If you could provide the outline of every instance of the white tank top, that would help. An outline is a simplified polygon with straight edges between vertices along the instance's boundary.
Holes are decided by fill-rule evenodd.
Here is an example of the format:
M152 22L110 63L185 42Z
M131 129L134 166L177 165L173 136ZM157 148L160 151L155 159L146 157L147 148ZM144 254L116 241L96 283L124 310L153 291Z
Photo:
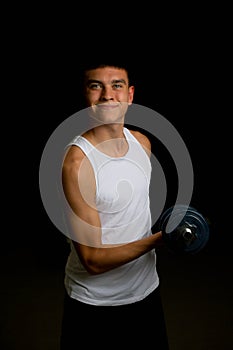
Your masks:
M143 148L137 140L127 128L123 128L124 134L128 143L128 152L122 157L111 157L97 150L88 140L81 136L77 136L69 145L75 145L81 148L90 161L94 171L96 183L96 205L100 215L102 234L102 243L109 244L125 243L137 240L152 234L151 229L151 219L149 195L149 191L151 171L151 164L148 156ZM150 251L139 258L122 266L107 272L96 275L90 275L81 263L74 247L71 242L71 251L67 261L65 272L65 286L68 293L71 297L88 304L109 306L120 305L131 303L141 300L153 291L159 285L159 280L156 268L156 254L154 250Z

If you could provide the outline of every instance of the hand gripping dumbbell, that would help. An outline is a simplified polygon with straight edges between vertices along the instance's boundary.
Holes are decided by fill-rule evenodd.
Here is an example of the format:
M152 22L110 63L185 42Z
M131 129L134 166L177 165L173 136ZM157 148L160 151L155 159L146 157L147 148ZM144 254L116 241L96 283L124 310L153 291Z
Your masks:
M204 248L207 243L209 239L209 235L210 231L208 222L200 212L196 209L190 206L184 205L176 205L167 209L161 216L159 220L159 228L162 232L162 236L166 246L171 250L176 253L189 254L195 254L199 252Z

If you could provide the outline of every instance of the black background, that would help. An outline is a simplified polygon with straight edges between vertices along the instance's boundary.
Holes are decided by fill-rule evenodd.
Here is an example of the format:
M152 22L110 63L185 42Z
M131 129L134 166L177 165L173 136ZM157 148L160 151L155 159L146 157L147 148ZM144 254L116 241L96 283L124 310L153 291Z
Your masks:
M78 30L75 38L52 29L42 32L42 24L29 37L29 27L25 28L26 40L19 36L11 56L10 69L13 77L9 84L16 96L12 104L16 106L12 136L8 145L10 164L13 168L9 177L12 196L8 194L6 209L7 227L4 231L1 247L2 295L2 329L3 349L39 349L57 349L63 290L63 272L68 252L65 236L57 230L47 215L40 197L39 180L40 159L47 140L60 123L84 107L82 98L80 77L82 64L87 60L120 58L129 66L134 75L135 91L134 102L152 109L167 118L179 132L189 150L194 169L194 190L191 204L208 218L210 225L210 241L202 252L194 257L178 258L164 250L159 251L158 268L161 274L162 288L172 350L231 349L227 346L231 343L230 328L232 317L232 247L231 218L229 214L231 182L230 172L231 158L230 138L231 112L230 75L231 59L227 23L219 31L219 24L202 19L202 23L196 21L195 17L188 27L188 16L183 27L171 27L164 36L165 24L158 32L152 28L136 32L135 26L122 37L111 37L105 41L104 31L95 36L94 40L81 42L82 31ZM174 168L167 155L159 144L153 143L154 151L167 170L168 194L170 203L175 199L177 185ZM7 178L10 169L5 165L4 170ZM196 339L200 340L200 344L193 347ZM196 316L194 310L200 310L200 314ZM182 339L186 338L187 343L182 344Z

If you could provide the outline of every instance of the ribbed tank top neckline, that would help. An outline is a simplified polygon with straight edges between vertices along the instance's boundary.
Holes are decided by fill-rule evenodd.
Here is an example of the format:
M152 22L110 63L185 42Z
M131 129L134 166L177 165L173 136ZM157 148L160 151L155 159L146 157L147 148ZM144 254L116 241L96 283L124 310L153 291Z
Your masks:
M107 154L103 152L102 152L88 140L84 137L82 136L78 136L87 143L93 149L98 153L103 156L104 156L109 159L114 160L116 160L125 159L128 155L130 151L131 147L131 145L129 141L130 137L128 136L132 136L132 140L139 142L135 138L130 132L129 130L124 127L123 130L124 135L126 139L128 146L127 152L122 156L118 157L112 157Z

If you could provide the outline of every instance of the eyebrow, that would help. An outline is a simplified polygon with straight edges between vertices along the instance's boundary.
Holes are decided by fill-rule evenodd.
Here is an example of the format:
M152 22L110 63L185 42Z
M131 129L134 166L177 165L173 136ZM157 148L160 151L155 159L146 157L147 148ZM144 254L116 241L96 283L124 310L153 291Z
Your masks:
M125 80L123 79L114 79L116 80L112 80L111 83L113 84L118 83L122 83L126 85L127 85ZM87 79L87 85L91 84L92 83L96 83L103 84L103 82L98 80L93 79L89 79L88 81Z

